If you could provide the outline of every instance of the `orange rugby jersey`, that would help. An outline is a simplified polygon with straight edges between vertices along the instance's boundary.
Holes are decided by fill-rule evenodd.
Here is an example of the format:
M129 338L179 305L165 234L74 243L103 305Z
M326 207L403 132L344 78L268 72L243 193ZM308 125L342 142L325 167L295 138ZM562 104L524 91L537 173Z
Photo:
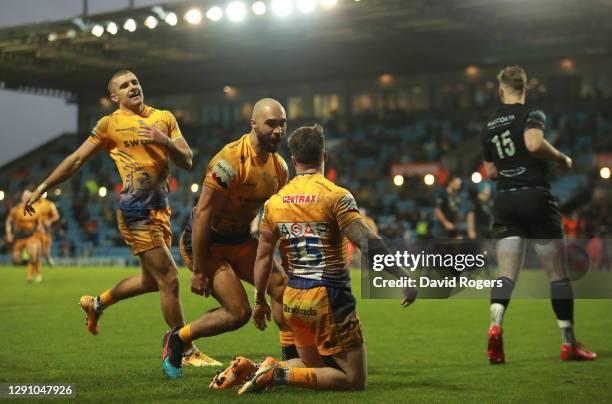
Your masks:
M349 274L346 268L347 240L340 231L348 225L361 217L354 198L349 191L336 185L320 174L297 175L278 193L270 198L265 205L261 226L275 232L280 237L280 249L284 267L290 277L290 285L297 287L310 287L318 285L337 286L347 286L349 282Z
M9 215L12 219L14 223L13 233L16 238L23 238L31 236L35 231L38 223L42 216L41 211L35 207L36 212L31 215L28 214L24 215L24 203L20 203L13 207L10 212Z
M119 205L121 209L160 209L168 207L169 177L170 172L168 151L166 147L152 143L138 135L139 128L143 123L155 127L172 139L182 137L181 133L175 118L169 111L155 109L146 105L142 112L138 114L122 109L118 109L110 115L104 117L97 123L88 139L106 149L116 165L123 183Z
M220 191L227 190L228 194L227 202L218 217L214 218L212 226L213 230L221 234L231 236L248 234L251 222L257 215L259 210L267 199L282 188L287 183L288 171L287 164L278 153L271 153L265 163L262 163L256 155L249 139L249 134L245 134L238 140L228 144L210 160L204 182L204 186Z
M55 204L51 201L45 198L41 198L34 206L35 210L40 211L41 221L42 219L43 223L50 218L54 209L56 209Z

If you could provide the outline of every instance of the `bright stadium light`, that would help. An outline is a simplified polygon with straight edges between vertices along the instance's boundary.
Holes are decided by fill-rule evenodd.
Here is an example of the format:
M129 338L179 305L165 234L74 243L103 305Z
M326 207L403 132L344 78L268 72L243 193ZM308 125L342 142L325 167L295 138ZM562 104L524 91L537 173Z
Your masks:
M337 0L321 0L321 5L326 8L330 8L335 6L337 4Z
M153 16L148 16L145 20L144 24L147 28L152 29L156 28L158 24L158 19Z
M226 11L229 20L235 22L239 22L245 19L246 11L246 7L242 2L238 1L233 1L227 6Z
M394 176L393 181L394 185L400 187L398 186L402 186L404 182L404 178L403 176L398 174Z
M170 12L165 16L164 20L167 24L171 26L175 26L178 22L178 18L176 14L172 12Z
M316 7L316 0L296 0L296 5L298 9L301 13L306 14L310 13L314 11Z
M219 21L222 17L223 15L223 11L220 7L216 6L213 6L207 11L206 16L211 21L215 22Z
M282 17L290 15L292 11L293 6L291 1L289 0L273 0L271 6L272 10L277 16Z
M115 22L111 22L107 24L106 29L106 30L109 34L113 35L117 34L118 30L118 27L116 23Z
M137 26L136 22L134 19L130 18L124 22L123 27L126 31L130 32L134 32L136 30Z
M479 68L477 66L471 65L469 66L467 66L465 70L465 74L469 77L474 77L478 76L479 72Z
M430 174L426 174L424 177L424 183L429 186L433 185L435 181L435 179L434 175Z
M101 197L105 197L107 195L107 191L106 187L103 186L98 189L98 195Z
M478 172L473 172L471 176L471 179L473 183L477 184L481 182L482 180L482 175Z
M49 42L53 42L57 40L58 38L58 34L54 32L50 33L49 33L47 38Z
M611 171L609 167L602 167L600 170L600 175L602 179L609 179L611 174Z
M104 27L101 25L97 24L93 26L91 30L91 34L97 37L98 37L102 36L104 32Z
M199 184L197 183L193 183L190 188L192 193L197 193L199 189Z
M185 13L184 18L188 23L193 24L198 24L201 22L202 18L202 14L200 10L196 8L192 8Z
M4 191L0 190L0 201L4 200L5 196L5 195Z
M69 29L66 33L66 38L71 38L69 39L75 38L77 33L76 30L73 29Z
M262 1L256 1L252 6L252 10L254 14L259 16L265 14L266 12L266 4Z

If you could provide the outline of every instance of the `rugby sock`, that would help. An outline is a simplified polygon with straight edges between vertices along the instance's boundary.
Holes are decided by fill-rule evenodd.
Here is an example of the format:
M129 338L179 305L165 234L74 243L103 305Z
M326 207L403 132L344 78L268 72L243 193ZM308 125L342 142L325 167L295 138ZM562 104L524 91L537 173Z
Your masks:
M94 301L94 308L93 306L95 312L99 313L110 306L111 305L115 303L115 301L110 292L110 288L97 297Z
M299 353L298 355L297 349L295 345L290 345L286 346L282 346L281 349L282 359L283 361L287 361L293 359L299 358Z
M312 368L292 368L288 369L289 373L288 378L288 384L302 387L312 389L316 389L317 385L317 379L316 370Z
M27 280L30 281L33 279L34 268L32 263L30 262L28 262L27 269Z
M561 280L550 282L551 288L551 300L552 306L557 318L559 327L561 331L562 343L569 345L575 345L575 338L573 330L573 290L569 279L563 279Z
M496 281L501 281L502 285L501 287L495 287L491 289L491 300L490 313L491 325L497 324L501 326L505 311L509 303L515 284L512 280L506 277L499 277Z
M191 327L191 323L188 324L180 328L178 335L181 340L186 343L192 341Z

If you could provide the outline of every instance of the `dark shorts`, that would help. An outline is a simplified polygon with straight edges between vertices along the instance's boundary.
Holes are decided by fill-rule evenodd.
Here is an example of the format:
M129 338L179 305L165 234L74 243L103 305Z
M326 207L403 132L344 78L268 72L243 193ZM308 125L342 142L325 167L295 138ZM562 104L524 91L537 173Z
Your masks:
M559 239L564 237L560 211L556 200L549 191L539 188L528 188L509 191L499 191L495 198L494 207L493 237L500 239L513 236L532 239Z

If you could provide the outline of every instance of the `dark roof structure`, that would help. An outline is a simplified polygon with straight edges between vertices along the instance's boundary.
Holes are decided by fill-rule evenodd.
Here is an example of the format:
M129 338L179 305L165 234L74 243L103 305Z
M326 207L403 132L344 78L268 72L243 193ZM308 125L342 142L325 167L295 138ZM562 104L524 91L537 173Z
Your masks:
M154 15L151 7L131 9L61 21L0 29L0 81L3 87L66 96L67 91L77 100L99 97L99 92L114 71L124 68L134 69L147 83L148 94L164 94L216 89L228 84L242 86L261 82L280 83L404 72L421 72L443 68L531 61L571 56L607 60L612 56L611 0L339 0L334 9L318 11L306 17L295 12L288 18L279 18L268 13L262 16L252 15L248 1L245 22L235 23L225 20L213 22L203 17L202 24L192 25L184 22L182 16L194 3L177 3L161 6L164 12L176 12L179 22L175 27L161 22L156 29L147 29L142 24L147 15ZM118 23L119 31L115 36L108 33L96 38L90 31L93 24L106 24L111 21ZM139 26L135 32L128 32L121 27L127 18L134 18ZM211 2L195 3L205 13Z

